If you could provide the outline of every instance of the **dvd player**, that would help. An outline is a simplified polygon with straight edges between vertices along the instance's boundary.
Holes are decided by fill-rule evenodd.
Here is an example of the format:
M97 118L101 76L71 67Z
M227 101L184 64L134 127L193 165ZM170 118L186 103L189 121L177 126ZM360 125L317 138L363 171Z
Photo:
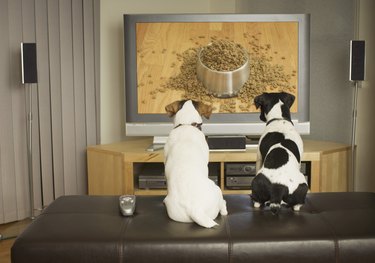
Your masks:
M165 176L145 175L139 175L138 180L138 185L139 189L167 189L167 181ZM218 184L218 176L209 176L209 180L210 178L217 186Z
M226 163L225 166L225 184L226 188L231 189L251 189L251 184L253 179L254 179L256 172L256 163L254 162L245 162L243 163Z

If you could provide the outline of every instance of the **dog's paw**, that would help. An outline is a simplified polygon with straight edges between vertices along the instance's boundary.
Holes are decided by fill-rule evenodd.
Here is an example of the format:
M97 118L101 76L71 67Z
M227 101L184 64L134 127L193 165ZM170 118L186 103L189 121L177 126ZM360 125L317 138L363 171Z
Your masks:
M226 207L222 208L220 211L220 215L226 216L227 214L228 216L228 212Z
M254 202L254 208L260 208L261 204L258 202Z
M294 211L300 211L300 208L303 206L300 204L296 204L298 205L294 205L293 208Z
M220 211L220 215L224 215L222 216L228 215L227 206L226 207L226 202L227 201L223 200L222 205Z

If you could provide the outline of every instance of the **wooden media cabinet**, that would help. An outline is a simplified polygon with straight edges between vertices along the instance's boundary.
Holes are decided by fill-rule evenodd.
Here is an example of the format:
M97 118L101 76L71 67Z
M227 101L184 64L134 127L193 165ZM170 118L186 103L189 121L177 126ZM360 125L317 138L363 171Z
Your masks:
M90 146L87 150L88 174L88 195L120 195L124 194L147 195L165 195L167 190L153 189L139 189L137 178L140 167L145 164L163 164L164 158L163 149L152 152L146 150L152 142L152 138L134 138L126 141L111 144ZM351 154L351 147L345 144L329 142L304 140L304 153L301 160L309 166L309 186L311 192L344 192L349 190ZM218 177L218 183L224 194L237 194L250 193L250 190L246 189L239 190L227 189L225 182L225 164L230 163L249 163L256 162L257 151L256 148L250 148L245 151L233 152L210 152L210 164L214 164L215 169Z

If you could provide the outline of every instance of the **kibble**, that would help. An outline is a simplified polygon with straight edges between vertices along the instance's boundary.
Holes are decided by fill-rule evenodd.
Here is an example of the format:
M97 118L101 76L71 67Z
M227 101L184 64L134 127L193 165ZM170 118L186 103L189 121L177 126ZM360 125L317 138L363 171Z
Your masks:
M222 71L232 71L244 65L247 59L247 55L241 45L235 43L231 41L225 40L216 40L202 49L200 54L200 58L203 64L209 68L213 70Z

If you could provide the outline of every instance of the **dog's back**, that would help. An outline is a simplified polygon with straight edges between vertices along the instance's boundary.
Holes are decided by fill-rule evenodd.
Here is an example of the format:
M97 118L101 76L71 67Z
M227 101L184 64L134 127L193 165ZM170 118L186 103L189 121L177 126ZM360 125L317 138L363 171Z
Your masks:
M265 131L261 137L259 141L259 150L263 161L270 148L279 143L284 147L291 151L300 163L301 159L301 156L303 152L303 143L302 139L291 123L284 120L282 120L277 122L271 123L266 127Z
M169 135L168 139L164 147L164 155L169 158L173 158L177 160L181 159L182 165L185 165L183 161L184 160L194 159L198 162L207 163L209 156L209 149L207 144L205 138L204 134L199 130L193 126L186 125L172 130ZM185 162L187 166L188 163Z

